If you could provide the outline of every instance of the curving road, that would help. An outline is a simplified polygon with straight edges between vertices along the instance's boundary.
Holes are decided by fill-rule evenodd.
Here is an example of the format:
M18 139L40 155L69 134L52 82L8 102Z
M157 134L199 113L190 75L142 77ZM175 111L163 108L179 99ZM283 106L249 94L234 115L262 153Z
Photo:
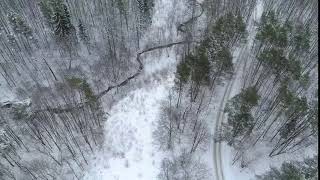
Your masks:
M225 115L224 111L227 101L231 98L232 94L231 93L234 88L234 85L237 79L237 77L241 76L241 72L242 68L241 69L242 59L245 59L239 56L243 55L241 54L247 53L250 51L249 50L253 44L254 39L256 34L256 28L253 24L259 20L262 14L263 9L263 5L262 0L257 0L257 2L253 15L250 19L248 30L249 37L248 38L248 42L244 48L243 47L240 51L236 51L239 50L238 47L235 52L239 52L235 56L237 59L235 66L235 70L236 70L233 75L231 80L227 83L222 99L220 103L216 122L215 127L215 132L218 132L221 127L222 124L225 120ZM213 147L213 157L215 173L215 179L213 180L224 180L226 179L224 175L223 168L222 151L222 145L220 141L215 142L217 141L214 140Z
M237 76L238 78L241 62L242 61L238 60L235 67L236 71L232 76L232 79L228 82L224 92L223 97L220 103L218 111L217 120L215 126L215 132L218 132L221 127L221 126L225 119L225 114L224 112L225 106L227 102L231 97L231 90L232 90ZM222 148L221 141L214 141L213 146L213 157L215 173L215 180L225 180L223 169L222 152Z

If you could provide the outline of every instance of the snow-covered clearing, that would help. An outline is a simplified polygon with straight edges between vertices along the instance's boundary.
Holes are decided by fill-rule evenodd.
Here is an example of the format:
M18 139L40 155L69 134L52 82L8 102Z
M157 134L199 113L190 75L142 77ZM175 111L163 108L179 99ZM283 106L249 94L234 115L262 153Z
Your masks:
M155 179L159 168L158 166L161 161L161 156L157 151L153 145L152 133L158 113L159 113L160 101L165 98L172 83L171 78L152 85L148 88L144 88L135 90L113 107L110 113L111 115L105 125L105 144L103 150L96 155L96 159L91 164L91 169L85 177L84 179L93 180L106 179L110 180L143 179L148 180Z
M176 61L176 55L174 50L171 48L162 51L160 58L156 51L152 56L144 55L142 58L145 67L141 78L146 79L151 83L146 84L130 93L111 108L110 115L104 126L105 130L105 143L102 150L93 155L93 159L89 163L89 170L84 174L84 179L89 180L133 180L137 179L142 180L150 180L155 179L159 172L160 163L162 159L161 154L154 145L152 136L159 114L161 102L167 98L170 89L173 85L174 72ZM179 38L176 35L176 25L180 21L181 13L183 10L183 2L175 0L156 0L154 10L153 23L142 39L141 44L142 47L164 44L174 42ZM161 74L162 69L169 74ZM156 76L161 77L156 80Z

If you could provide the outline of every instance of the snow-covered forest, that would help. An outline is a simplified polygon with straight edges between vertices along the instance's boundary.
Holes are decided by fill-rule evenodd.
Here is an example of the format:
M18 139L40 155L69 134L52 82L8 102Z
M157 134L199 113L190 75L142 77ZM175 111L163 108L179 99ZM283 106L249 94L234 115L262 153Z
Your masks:
M0 0L0 180L314 180L318 178L318 0Z

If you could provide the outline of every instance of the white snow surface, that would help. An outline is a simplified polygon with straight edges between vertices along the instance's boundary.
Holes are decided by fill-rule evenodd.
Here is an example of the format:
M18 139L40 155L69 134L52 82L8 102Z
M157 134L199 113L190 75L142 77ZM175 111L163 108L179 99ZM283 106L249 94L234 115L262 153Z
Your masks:
M0 106L2 103L14 101L16 99L17 99L14 93L7 85L4 78L2 77L4 76L0 76Z
M139 180L148 180L155 179L158 173L159 165L161 161L161 155L153 145L152 133L160 110L160 101L166 97L169 89L172 84L172 77L162 82L152 85L148 88L144 87L144 88L135 90L113 107L110 113L111 117L107 121L105 125L105 144L103 150L96 155L96 159L91 164L91 168L84 178L88 180Z

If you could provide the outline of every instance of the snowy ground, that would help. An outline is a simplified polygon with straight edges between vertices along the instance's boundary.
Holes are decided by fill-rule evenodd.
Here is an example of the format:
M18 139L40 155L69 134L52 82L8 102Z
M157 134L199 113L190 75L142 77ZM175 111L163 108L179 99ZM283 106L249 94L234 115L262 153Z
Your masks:
M143 61L147 64L142 76L149 80L143 86L129 93L121 100L114 105L109 112L110 116L104 125L105 131L105 143L100 151L93 155L92 159L89 163L89 169L85 174L83 179L88 180L129 180L148 180L155 179L159 172L160 163L162 159L162 155L154 145L152 134L156 125L160 108L161 102L167 98L169 91L173 87L174 72L176 62L173 50L169 50L168 53L164 53L159 57L155 59L150 56ZM161 70L164 70L168 73L163 73L162 77L155 76L160 74Z
M14 92L10 89L12 88L8 87L5 81L5 79L3 79L3 76L0 76L0 106L3 103L10 101L10 102L15 100L16 98Z
M159 154L153 145L152 134L159 111L160 101L166 98L169 89L172 84L172 78L170 78L158 83L153 84L148 88L144 87L144 88L135 90L113 107L110 113L111 115L105 125L105 145L102 151L95 156L98 158L91 162L91 169L86 175L84 179L93 180L133 180L137 179L142 180L147 180L156 179L156 175L158 174L159 164L161 161L161 154Z

